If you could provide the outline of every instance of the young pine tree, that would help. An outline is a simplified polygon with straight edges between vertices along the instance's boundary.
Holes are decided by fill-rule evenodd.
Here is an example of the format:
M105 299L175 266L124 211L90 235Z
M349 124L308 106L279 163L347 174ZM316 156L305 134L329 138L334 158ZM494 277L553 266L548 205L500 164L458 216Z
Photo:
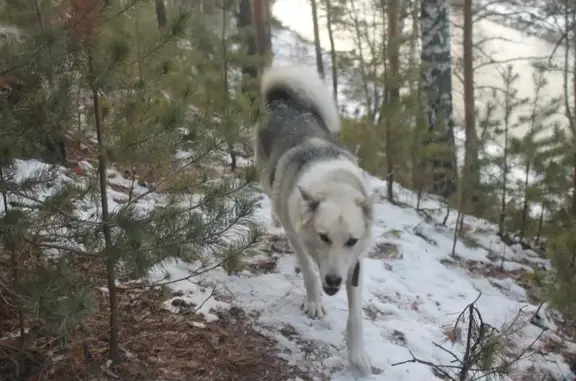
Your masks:
M501 236L505 231L505 221L508 213L507 206L514 194L513 190L510 184L510 174L513 164L510 152L510 144L515 132L521 124L513 117L519 107L527 103L530 98L519 97L518 92L515 88L515 84L519 79L518 74L513 71L513 65L508 65L505 71L501 74L502 82L502 88L493 90L493 100L488 103L485 122L481 124L480 141L494 143L502 148L497 152L487 152L488 144L483 144L484 167L489 169L496 168L488 174L488 182L493 188L498 198L497 203L499 207L494 215L497 215L498 231ZM491 114L497 113L501 115L496 117Z
M67 234L67 227L79 222L72 203L85 193L63 175L64 169L44 164L30 158L52 159L49 143L60 140L74 124L75 115L73 111L75 74L70 68L70 57L66 43L67 36L64 30L53 24L53 10L42 17L24 18L30 10L25 3L24 7L10 10L16 25L12 25L16 38L10 38L0 45L0 59L2 91L0 95L0 122L2 129L0 140L0 291L6 304L2 306L2 327L14 327L18 333L18 345L10 346L10 350L1 352L0 361L4 366L1 372L8 377L31 377L34 366L23 366L19 362L41 363L45 361L37 351L38 346L51 342L65 344L74 332L84 330L86 320L95 310L96 304L92 295L93 285L89 275L78 270L75 256L80 251L74 237ZM64 246L69 247L72 254L55 255L54 250ZM12 332L2 332L3 337Z
M210 266L225 265L256 243L261 232L251 220L258 198L250 188L256 172L248 167L239 177L214 179L214 160L229 148L230 138L222 129L211 129L193 111L207 103L211 82L205 80L216 72L200 70L207 54L200 49L206 35L191 33L186 26L195 15L179 12L170 16L165 27L158 30L154 4L137 1L129 5L93 0L75 0L64 15L48 27L25 36L23 41L6 46L12 54L0 56L12 59L1 67L23 67L40 78L40 90L12 105L9 93L1 97L3 131L1 188L5 200L0 227L7 239L2 245L12 263L12 284L6 286L23 316L27 327L36 326L62 337L71 332L92 333L85 317L95 310L94 285L106 283L108 287L109 331L109 357L115 362L120 360L121 339L118 335L127 313L118 309L117 280L143 278L153 266L159 266L168 258L177 257L183 260L199 260ZM37 110L45 122L38 126L49 128L52 122L65 129L71 140L82 142L87 154L82 179L60 169L58 182L48 176L57 172L51 168L25 173L14 169L15 158L22 155L19 142L33 143L38 133L28 134L31 107ZM122 176L114 169L129 168L130 180L112 191L109 182ZM81 259L101 268L103 272L84 271L78 264ZM176 150L188 151L186 159L174 162ZM182 130L194 137L184 141ZM25 276L15 271L23 268L30 272ZM213 107L216 114L224 110Z
M535 189L532 185L537 174L537 168L542 166L542 162L546 160L549 156L548 150L550 149L551 139L544 134L550 127L551 123L549 119L557 113L560 105L560 98L545 99L542 95L542 89L547 85L546 74L546 70L542 67L536 66L537 69L533 76L534 86L534 95L530 101L531 109L527 115L520 115L518 122L528 126L528 132L521 138L515 138L511 140L511 153L517 155L520 159L523 170L523 178L518 184L521 191L521 211L519 225L519 232L520 240L522 241L530 228L531 217L530 212L530 206L532 202L537 201L535 198L536 193Z

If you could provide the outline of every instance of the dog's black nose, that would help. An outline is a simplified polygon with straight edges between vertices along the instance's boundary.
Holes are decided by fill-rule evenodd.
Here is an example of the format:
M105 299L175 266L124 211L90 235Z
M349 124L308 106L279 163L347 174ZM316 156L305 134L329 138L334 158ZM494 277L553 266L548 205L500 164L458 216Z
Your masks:
M340 276L332 274L329 274L325 276L325 282L328 287L333 288L337 288L341 285L342 281L342 279Z

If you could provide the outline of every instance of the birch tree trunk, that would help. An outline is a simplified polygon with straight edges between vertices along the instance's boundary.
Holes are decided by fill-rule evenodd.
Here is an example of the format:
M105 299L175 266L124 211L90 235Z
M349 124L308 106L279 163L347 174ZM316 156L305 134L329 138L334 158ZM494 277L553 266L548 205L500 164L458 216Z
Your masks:
M428 164L432 172L432 182L428 190L444 197L448 197L457 191L457 173L452 102L452 78L450 24L448 0L422 0L420 22L422 45L421 58L423 67L422 72L423 105L428 125L428 135L425 144L429 150Z

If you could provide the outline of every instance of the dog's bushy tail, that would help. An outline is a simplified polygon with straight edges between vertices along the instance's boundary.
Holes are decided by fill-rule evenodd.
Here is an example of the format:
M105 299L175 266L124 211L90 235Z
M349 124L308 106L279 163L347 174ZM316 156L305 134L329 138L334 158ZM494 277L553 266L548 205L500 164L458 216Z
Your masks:
M288 100L297 103L317 115L321 119L332 134L337 134L340 132L341 124L339 113L336 103L331 93L314 67L303 65L292 65L281 67L271 67L265 70L261 79L261 93L263 98L267 105L279 100Z

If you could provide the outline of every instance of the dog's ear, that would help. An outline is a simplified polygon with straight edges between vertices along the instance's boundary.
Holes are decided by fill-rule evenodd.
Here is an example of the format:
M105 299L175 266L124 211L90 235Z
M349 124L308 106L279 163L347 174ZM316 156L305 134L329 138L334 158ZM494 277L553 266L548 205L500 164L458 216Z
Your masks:
M361 207L364 212L367 216L372 217L373 212L373 205L377 195L375 192L370 195L364 198L362 198L356 199L356 204L360 207Z
M321 194L319 195L314 195L299 185L297 186L299 190L303 200L307 205L310 210L312 212L316 210L323 199L324 198Z
M377 193L372 193L372 194L364 198L360 198L356 199L356 202L358 206L362 207L367 206L371 206L373 205L377 195Z

